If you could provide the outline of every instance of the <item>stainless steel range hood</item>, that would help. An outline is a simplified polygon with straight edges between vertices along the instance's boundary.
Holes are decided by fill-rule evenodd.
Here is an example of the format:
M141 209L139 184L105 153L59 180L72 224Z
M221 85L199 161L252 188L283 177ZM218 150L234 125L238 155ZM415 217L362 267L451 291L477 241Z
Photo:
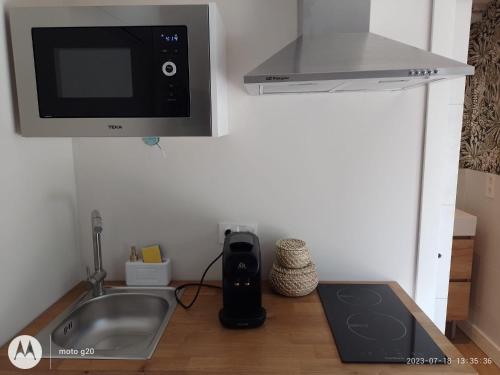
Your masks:
M316 0L304 0L301 5L308 8L308 19L301 27L307 32L285 47L244 77L244 83L248 92L253 95L292 93L327 93L353 91L376 91L408 89L440 80L474 74L474 68L466 64L434 54L418 48L368 32L368 23L361 21L362 26L355 26L360 32L336 32L339 27L324 27L325 11L332 12L333 23L336 16L345 22L345 6L358 23L360 18L366 19L366 3L369 11L370 2L366 0ZM320 27L310 26L316 19L311 9L322 18ZM351 30L355 22L340 27ZM335 13L335 6L340 4L344 7ZM363 14L355 4L362 4Z

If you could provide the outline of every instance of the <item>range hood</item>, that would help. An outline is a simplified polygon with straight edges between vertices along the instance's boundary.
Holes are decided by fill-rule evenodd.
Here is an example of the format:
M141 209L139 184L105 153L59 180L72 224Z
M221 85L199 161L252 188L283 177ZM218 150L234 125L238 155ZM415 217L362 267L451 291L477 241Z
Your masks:
M244 84L249 94L256 95L294 93L328 93L354 91L368 91L403 90L446 79L474 74L474 67L400 42L368 32L370 0L302 0L299 5L306 9L303 13L308 16L302 25L303 35L282 49L244 77ZM324 27L325 12L331 12L332 23L338 21L336 27ZM346 23L346 8L348 15L357 22ZM363 32L351 32L353 28ZM339 28L350 32L338 32ZM360 21L368 17L368 22Z

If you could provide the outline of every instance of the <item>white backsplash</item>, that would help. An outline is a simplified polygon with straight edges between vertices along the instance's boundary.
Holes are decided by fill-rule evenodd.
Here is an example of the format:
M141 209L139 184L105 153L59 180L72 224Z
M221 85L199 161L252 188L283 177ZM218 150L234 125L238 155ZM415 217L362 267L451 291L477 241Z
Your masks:
M102 212L104 223L104 265L111 279L122 279L129 246L159 243L173 261L174 279L197 279L205 267L220 251L217 238L219 221L258 223L266 275L272 261L274 240L289 236L300 237L308 242L322 279L396 280L411 293L414 281L421 156L425 101L425 88L395 93L350 93L334 95L301 95L258 97L247 96L243 88L242 77L271 54L295 38L297 30L297 3L289 0L217 0L228 34L229 108L230 135L221 139L162 139L166 160L156 148L148 148L138 139L79 139L74 142L82 252L87 264L91 264L90 211L96 207ZM383 7L374 6L373 31L425 48L428 42L430 23L430 0L419 2L384 1L385 6L393 5L406 16L394 21L393 12L381 11ZM220 278L220 267L215 267L209 278Z

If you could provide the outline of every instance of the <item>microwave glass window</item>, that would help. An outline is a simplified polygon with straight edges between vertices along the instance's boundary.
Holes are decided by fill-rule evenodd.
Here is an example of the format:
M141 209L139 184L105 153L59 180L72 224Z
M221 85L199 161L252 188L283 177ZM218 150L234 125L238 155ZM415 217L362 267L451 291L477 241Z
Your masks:
M55 48L55 66L57 93L60 98L129 98L133 97L131 50L127 48Z

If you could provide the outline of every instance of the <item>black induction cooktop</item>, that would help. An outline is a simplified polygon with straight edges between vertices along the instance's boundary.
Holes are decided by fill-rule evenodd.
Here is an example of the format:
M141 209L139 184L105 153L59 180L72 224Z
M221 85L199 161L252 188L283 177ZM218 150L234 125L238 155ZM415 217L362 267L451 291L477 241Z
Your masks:
M338 349L342 362L349 363L397 363L420 364L446 364L447 358L430 336L418 322L388 285L384 284L320 284L317 289Z

